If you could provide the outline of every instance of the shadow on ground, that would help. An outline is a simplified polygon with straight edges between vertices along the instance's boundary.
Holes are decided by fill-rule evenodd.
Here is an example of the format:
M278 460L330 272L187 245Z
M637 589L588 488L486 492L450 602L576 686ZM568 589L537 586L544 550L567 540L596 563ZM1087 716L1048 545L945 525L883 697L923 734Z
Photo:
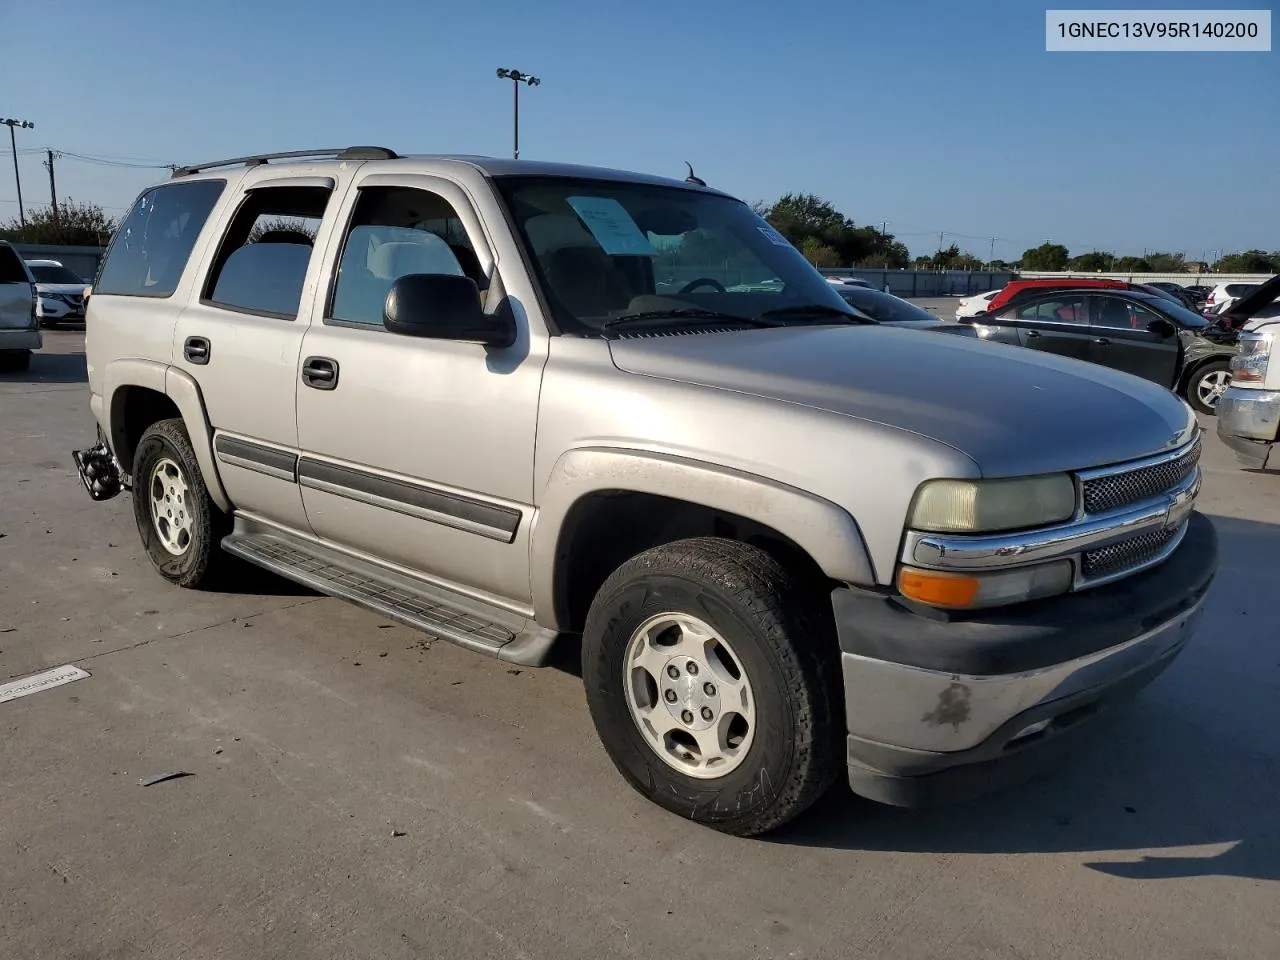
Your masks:
M64 353L49 353L37 351L32 355L29 369L22 371L8 371L0 372L0 383L87 383L86 359L84 352Z

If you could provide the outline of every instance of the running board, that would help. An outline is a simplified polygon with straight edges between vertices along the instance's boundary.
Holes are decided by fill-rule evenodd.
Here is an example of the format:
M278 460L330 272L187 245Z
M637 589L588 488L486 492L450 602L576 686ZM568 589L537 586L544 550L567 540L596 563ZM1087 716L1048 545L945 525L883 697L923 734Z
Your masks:
M238 516L232 533L223 539L220 546L232 555L325 594L349 601L369 610L460 646L520 665L537 666L545 664L558 633L511 612L363 560Z

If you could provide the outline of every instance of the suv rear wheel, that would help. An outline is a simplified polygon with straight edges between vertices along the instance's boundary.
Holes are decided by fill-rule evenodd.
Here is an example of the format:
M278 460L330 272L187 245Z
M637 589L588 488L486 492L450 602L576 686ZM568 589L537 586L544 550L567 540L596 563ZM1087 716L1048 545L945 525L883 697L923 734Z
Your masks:
M602 742L617 768L640 793L673 812L731 834L749 835L765 832L795 817L817 800L836 778L844 736L839 728L837 663L828 623L821 615L816 591L812 596L768 554L736 541L700 537L649 549L618 568L602 586L591 607L584 632L583 672L589 709Z
M220 548L220 541L230 530L230 518L218 509L209 496L184 424L179 418L156 422L143 433L134 456L132 496L135 518L144 547L157 571L169 581L183 587L209 586L219 574L227 558Z

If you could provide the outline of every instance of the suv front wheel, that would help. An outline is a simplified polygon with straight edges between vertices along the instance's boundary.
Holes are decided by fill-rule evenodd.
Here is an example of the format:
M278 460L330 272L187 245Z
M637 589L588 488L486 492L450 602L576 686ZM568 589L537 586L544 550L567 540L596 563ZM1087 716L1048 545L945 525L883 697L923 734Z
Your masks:
M219 543L230 529L230 519L218 509L209 496L184 424L179 418L156 422L143 433L134 456L132 497L135 519L144 547L157 571L169 581L180 586L196 588L211 585L226 560Z
M1185 393L1188 403L1198 412L1211 415L1215 413L1217 403L1229 384L1230 376L1229 364L1226 360L1209 362L1196 369L1188 379Z
M838 666L831 632L819 607L821 592L807 590L768 554L736 541L700 537L647 550L621 566L601 587L591 607L584 632L583 673L589 709L600 737L615 766L640 793L677 814L734 835L755 835L779 826L809 807L836 779L844 737L839 727Z

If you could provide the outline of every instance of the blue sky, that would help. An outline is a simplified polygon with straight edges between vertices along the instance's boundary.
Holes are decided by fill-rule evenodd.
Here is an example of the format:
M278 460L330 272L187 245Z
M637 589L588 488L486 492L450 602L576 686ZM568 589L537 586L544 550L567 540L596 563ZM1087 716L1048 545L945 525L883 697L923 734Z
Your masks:
M461 152L510 155L511 85L493 76L497 66L521 68L544 81L521 97L521 156L583 162L682 177L686 158L706 181L747 200L772 199L787 191L816 192L861 224L885 222L917 254L936 249L939 230L974 253L1009 258L1049 237L1079 253L1095 246L1124 253L1170 248L1197 258L1216 249L1280 248L1280 53L1047 53L1044 49L1045 6L1026 2L830 2L818 0L609 4L577 1L445 3L428 0L217 0L201 4L132 0L0 0L0 115L35 120L37 129L18 132L20 151L46 147L98 156L193 162L247 153L361 143L384 144L402 152ZM164 171L105 166L65 157L57 163L59 194L119 208ZM48 180L39 155L19 152L25 201L48 203ZM0 220L17 213L7 142L0 145Z

